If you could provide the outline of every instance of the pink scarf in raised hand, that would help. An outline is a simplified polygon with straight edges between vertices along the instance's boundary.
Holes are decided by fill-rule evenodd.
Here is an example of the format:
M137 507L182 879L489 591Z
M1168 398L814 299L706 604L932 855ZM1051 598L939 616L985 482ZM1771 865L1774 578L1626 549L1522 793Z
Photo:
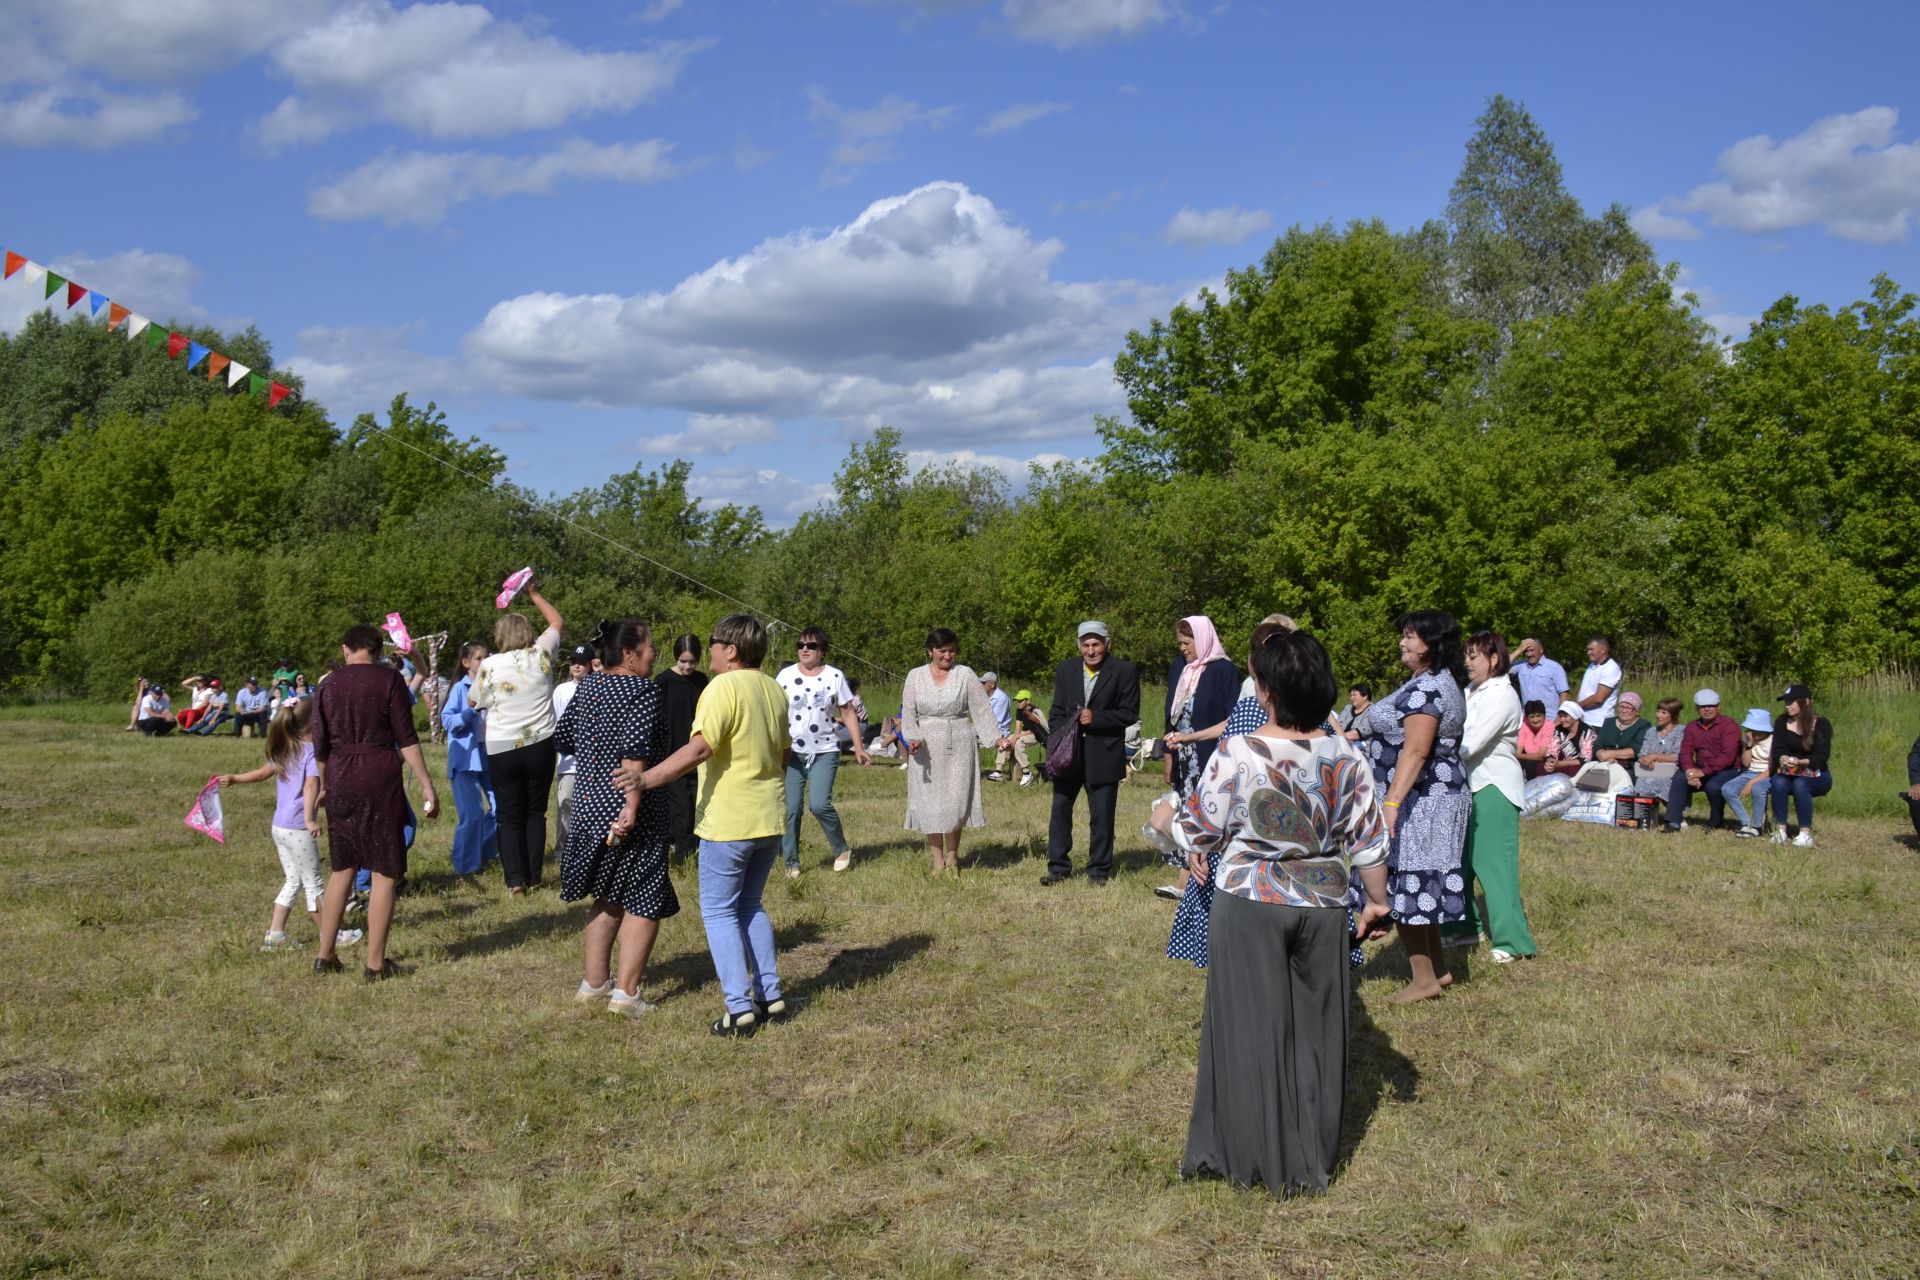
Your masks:
M1220 643L1214 624L1205 615L1193 615L1184 619L1192 633L1196 651L1194 659L1187 664L1180 674L1173 699L1171 716L1176 721L1194 696L1206 665L1211 662L1225 659L1227 655Z

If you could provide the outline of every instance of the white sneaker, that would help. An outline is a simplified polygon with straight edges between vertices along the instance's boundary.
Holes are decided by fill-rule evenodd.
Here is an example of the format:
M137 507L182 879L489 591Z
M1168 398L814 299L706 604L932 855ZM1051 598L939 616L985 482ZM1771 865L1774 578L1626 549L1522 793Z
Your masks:
M832 864L832 869L836 872L845 872L851 867L852 855L850 848L837 855Z
M611 977L598 987L589 985L583 978L574 996L574 1002L585 1005L608 999L615 989L615 980Z
M1776 827L1772 830L1770 838L1771 842L1777 845L1783 845L1787 843L1787 838L1782 828Z
M797 865L785 867L785 873L789 879L797 879L801 874L801 868Z
M1808 848L1814 847L1815 843L1813 835L1810 829L1804 829L1790 841L1793 847Z
M283 931L270 931L264 937L260 950L264 952L276 952L286 950L293 945L288 935Z
M1512 953L1499 948L1492 948L1489 954L1494 963L1505 964L1514 962L1518 957Z
M908 763L904 762L896 767L900 770L905 770L909 767Z
M350 946L360 941L364 935L364 931L359 929L341 929L337 932L335 943L336 947Z
M656 1006L642 997L637 991L630 995L615 988L610 995L607 1008L608 1013L631 1018L636 1018L653 1010Z
M984 775L986 780L996 782L1000 782L1005 780L1004 774L997 770L993 770Z
M1035 780L1035 775L1030 773L1020 779L1018 786L1025 787L1032 785Z
M1750 825L1744 825L1737 830L1736 836L1740 838L1751 838L1759 836L1760 832L1757 828Z

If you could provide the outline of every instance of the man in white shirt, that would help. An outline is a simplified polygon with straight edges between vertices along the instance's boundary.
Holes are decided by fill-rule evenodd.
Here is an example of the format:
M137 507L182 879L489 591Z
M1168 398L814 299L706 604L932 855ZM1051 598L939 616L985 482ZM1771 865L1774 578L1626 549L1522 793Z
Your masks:
M992 770L984 776L990 781L1004 781L1012 762L1014 749L1011 744L1012 730L1012 700L1006 692L999 687L996 672L987 672L980 678L987 694L991 709L999 726L999 736L1010 744L999 748L996 754Z
M861 739L853 692L841 670L824 663L829 641L823 629L809 626L797 637L796 662L782 668L774 678L788 704L787 726L790 745L785 762L786 819L781 849L788 877L800 875L799 839L803 807L813 813L834 855L833 869L845 872L851 865L851 851L831 795L841 753L834 721L844 724L851 738L858 763L866 767L872 761Z
M1594 636L1587 646L1589 664L1583 674L1577 700L1583 710L1582 722L1598 730L1613 715L1622 678L1622 668L1610 656L1610 641L1605 636Z
M573 754L557 753L555 820L556 824L555 851L564 851L570 834L572 811L571 802L576 774L576 760ZM590 645L574 646L568 657L568 679L557 684L551 696L556 725L573 697L580 681L594 670L595 654Z

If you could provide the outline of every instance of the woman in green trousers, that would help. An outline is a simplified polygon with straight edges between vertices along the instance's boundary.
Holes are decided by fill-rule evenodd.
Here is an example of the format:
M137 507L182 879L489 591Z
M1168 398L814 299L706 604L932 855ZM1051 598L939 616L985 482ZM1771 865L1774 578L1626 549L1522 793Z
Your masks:
M1482 931L1471 891L1471 880L1477 876L1485 901L1485 931L1492 944L1491 957L1497 964L1536 954L1519 888L1519 815L1525 780L1515 750L1523 716L1519 696L1509 675L1510 663L1506 641L1498 632L1480 631L1466 641L1468 683L1466 719L1460 749L1474 797L1466 842L1463 870L1470 881L1467 905L1468 926L1476 936Z

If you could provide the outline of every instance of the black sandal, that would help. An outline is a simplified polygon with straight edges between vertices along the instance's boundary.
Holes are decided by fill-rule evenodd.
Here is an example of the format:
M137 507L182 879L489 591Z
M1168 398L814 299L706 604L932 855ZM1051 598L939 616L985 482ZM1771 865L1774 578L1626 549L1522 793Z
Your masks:
M379 982L390 978L404 975L405 971L401 966L391 960L387 960L381 969L376 970L369 968L364 968L364 980L368 983Z
M710 1033L717 1036L732 1036L738 1038L750 1037L758 1028L758 1018L755 1012L750 1011L738 1014L727 1012L710 1026Z
M319 977L344 971L344 964L336 957L329 958L316 958L313 963L313 973Z

